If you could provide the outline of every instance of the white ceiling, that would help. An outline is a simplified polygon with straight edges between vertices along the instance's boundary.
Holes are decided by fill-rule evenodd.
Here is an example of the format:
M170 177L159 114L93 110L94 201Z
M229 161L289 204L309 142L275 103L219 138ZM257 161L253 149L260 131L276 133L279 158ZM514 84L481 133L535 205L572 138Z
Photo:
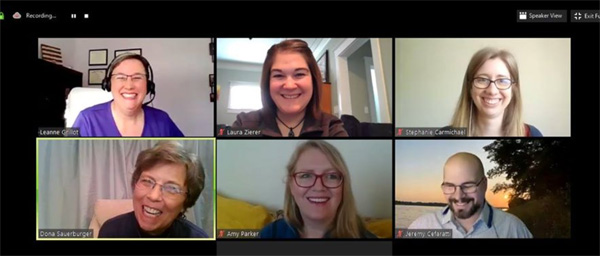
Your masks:
M217 60L222 60L234 62L251 63L259 64L263 63L268 50L271 46L289 38L217 38ZM329 40L322 38L298 38L305 41L306 41L315 55L319 54L319 51L322 51Z

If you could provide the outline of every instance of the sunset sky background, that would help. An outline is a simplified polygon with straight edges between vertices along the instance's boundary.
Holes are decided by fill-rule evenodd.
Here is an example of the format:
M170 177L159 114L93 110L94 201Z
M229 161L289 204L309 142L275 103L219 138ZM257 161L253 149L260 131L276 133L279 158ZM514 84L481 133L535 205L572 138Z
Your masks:
M487 159L488 153L484 151L483 147L492 143L494 140L395 140L395 200L400 201L423 202L438 202L447 203L439 185L443 182L443 166L448 158L452 155L458 152L469 152L478 156L481 160L483 164L485 173L496 166ZM505 191L501 191L495 194L490 191L497 183L507 182L505 176L501 176L493 179L488 179L488 190L486 193L486 199L493 207L508 207L508 193Z

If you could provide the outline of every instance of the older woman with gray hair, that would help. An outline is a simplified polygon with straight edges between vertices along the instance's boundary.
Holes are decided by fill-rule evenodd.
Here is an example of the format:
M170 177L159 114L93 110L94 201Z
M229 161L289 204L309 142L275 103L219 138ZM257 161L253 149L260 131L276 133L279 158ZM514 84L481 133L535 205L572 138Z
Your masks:
M142 151L138 156L131 182L133 193L133 211L115 217L105 222L99 232L99 238L204 238L209 237L205 231L184 218L184 212L195 204L204 187L205 174L199 159L193 154L188 152L178 143L167 141L157 143L153 148Z

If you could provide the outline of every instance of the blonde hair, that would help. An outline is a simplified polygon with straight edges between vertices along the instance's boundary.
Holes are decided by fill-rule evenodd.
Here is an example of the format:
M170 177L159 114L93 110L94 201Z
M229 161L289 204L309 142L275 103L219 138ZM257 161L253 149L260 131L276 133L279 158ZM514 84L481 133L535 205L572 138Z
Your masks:
M478 110L474 105L471 95L472 84L474 76L487 60L498 58L503 61L507 68L514 83L511 87L512 93L511 100L504 111L502 123L502 131L505 136L526 136L525 125L522 119L522 99L520 91L520 83L517 62L513 55L507 51L488 47L480 50L473 55L465 73L461 94L453 117L451 126L456 127L466 127L469 136L475 136L479 135L476 126L478 115Z
M329 229L330 238L360 238L363 231L366 230L365 225L358 214L351 188L351 181L347 166L338 150L333 146L325 141L317 140L310 140L299 145L293 154L287 166L287 183L285 192L284 209L284 217L287 222L299 231L303 230L303 220L299 209L291 193L290 187L293 182L292 176L296 169L297 162L302 153L309 149L315 149L319 150L325 155L336 170L342 173L343 177L342 194L342 198L337 210L334 221Z

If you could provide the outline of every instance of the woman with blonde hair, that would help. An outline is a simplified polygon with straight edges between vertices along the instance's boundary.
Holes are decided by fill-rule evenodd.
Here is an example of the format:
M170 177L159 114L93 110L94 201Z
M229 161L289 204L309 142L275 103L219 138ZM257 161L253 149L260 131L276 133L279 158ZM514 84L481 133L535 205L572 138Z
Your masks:
M347 166L338 150L330 144L324 141L311 140L298 145L287 166L287 174L284 207L284 217L268 225L260 232L259 237L264 238L378 238L367 230L364 223L358 214L351 188L350 176Z
M453 117L451 126L457 128L467 128L468 136L543 136L535 126L524 123L522 116L522 101L519 74L516 60L510 52L493 48L483 48L473 55L465 73L461 94Z

